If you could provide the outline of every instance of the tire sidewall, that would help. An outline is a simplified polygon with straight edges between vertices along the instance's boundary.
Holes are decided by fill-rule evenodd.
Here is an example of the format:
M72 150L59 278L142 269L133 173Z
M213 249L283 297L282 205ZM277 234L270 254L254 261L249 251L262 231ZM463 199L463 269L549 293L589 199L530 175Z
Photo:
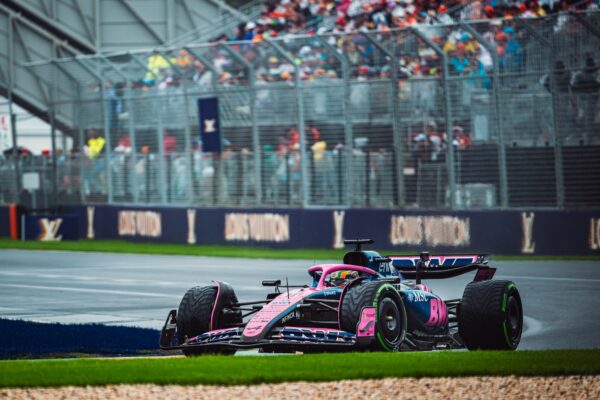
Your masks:
M401 298L396 289L390 284L383 284L378 288L372 305L376 308L376 317L375 348L379 350L390 351L397 351L404 340L406 332L407 320L406 312ZM400 332L398 337L393 343L386 339L382 333L384 328L383 326L386 322L382 314L382 306L387 298L393 300L398 310L400 318L398 322L400 325Z
M177 314L177 325L180 343L186 339L201 334L210 330L210 316L215 305L217 296L217 288L213 286L202 287L198 286L190 289L186 292L180 303ZM202 304L202 309L194 309L190 303L194 300L194 297L199 295L202 291L215 292L209 296L212 298L206 304Z
M465 289L460 305L460 312L458 316L458 332L466 348L470 350L515 350L520 343L523 327L523 310L521 298L516 285L511 281L497 280L470 282ZM516 331L511 332L510 325L510 310L511 298L515 300L512 304L517 306L512 310L518 312Z
M520 295L516 286L513 282L508 282L505 288L503 302L503 319L502 323L504 336L507 346L511 349L516 349L521 339L523 328L523 310ZM512 297L517 301L518 321L518 332L514 338L510 332L509 309L510 299Z

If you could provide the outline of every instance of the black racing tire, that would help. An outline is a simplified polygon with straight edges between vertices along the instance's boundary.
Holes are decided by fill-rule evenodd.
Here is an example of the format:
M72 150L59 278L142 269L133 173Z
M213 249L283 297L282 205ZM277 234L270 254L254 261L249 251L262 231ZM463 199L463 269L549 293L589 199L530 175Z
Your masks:
M460 305L459 324L459 334L465 345L470 350L515 350L520 342L523 326L523 313L521 297L517 288L513 282L504 280L488 280L477 282L471 282L465 288Z
M196 336L206 332L210 330L210 323L212 311L216 300L217 290L217 286L210 286L202 287L198 286L190 289L186 292L181 301L177 312L176 319L177 330L179 338L179 343L183 343L188 338ZM234 354L236 350L217 348L219 347L211 348L195 348L181 349L186 356L195 356L203 354ZM215 310L217 313L221 310Z
M349 288L342 299L340 315L340 328L346 332L356 333L361 314L364 307L376 307L376 321L375 338L369 348L378 351L398 351L405 337L407 323L405 307L401 298L397 291L390 283L373 281L367 283L354 285Z

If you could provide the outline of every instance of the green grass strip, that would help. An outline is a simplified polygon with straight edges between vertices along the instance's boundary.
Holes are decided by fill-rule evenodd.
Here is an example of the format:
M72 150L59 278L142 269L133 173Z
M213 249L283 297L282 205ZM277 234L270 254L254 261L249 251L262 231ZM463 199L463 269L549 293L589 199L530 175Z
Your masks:
M47 250L124 253L141 254L174 255L207 256L238 258L289 259L322 260L341 260L348 250L320 249L278 249L253 247L223 246L201 246L178 244L130 242L125 241L93 240L83 240L75 242L67 242L15 241L0 237L0 249ZM519 261L550 260L600 260L600 256L544 256L528 255L510 256L494 255L492 260ZM405 253L394 250L380 250L382 254L416 254L415 252Z
M200 246L180 244L130 242L113 240L91 240L50 242L32 241L13 241L6 239L0 239L0 249L49 250L122 253L141 254L172 255L207 256L242 258L287 259L341 259L346 252L342 250L324 249L302 249L284 250L265 248L226 246Z
M500 352L451 352L358 353L263 357L257 356L234 357L218 356L207 356L194 358L120 359L21 360L0 362L0 387L47 387L71 385L100 385L129 383L182 384L186 385L199 384L237 385L244 384L271 383L305 380L310 381L334 381L342 379L355 379L397 377L475 376L492 375L550 376L580 374L600 374L600 350L567 350Z

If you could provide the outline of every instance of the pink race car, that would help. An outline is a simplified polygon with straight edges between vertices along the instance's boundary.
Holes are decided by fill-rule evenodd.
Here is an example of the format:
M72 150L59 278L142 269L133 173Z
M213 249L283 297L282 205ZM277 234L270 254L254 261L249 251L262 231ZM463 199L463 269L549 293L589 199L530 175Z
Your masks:
M298 286L282 285L280 280L262 282L263 286L271 286L275 289L263 301L239 302L232 287L224 282L216 282L211 286L191 288L186 292L177 310L171 310L161 332L160 347L165 350L180 349L187 355L216 354L232 354L239 349L259 348L264 352L310 352L376 350L382 351L447 349L452 348L515 350L519 343L523 325L522 303L518 290L513 282L491 280L496 270L487 265L489 257L482 255L459 255L430 257L427 252L416 256L397 256L383 257L374 251L363 251L361 245L374 242L367 239L344 241L356 248L346 254L342 264L315 265L307 270L313 281L308 285ZM461 299L443 300L420 280L452 277L476 270L475 279L466 286Z

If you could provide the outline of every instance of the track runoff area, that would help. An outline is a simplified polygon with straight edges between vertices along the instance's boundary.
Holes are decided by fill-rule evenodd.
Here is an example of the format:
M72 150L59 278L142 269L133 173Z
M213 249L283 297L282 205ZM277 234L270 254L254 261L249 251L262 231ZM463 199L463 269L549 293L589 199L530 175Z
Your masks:
M596 295L600 288L600 266L598 261L491 261L498 269L496 278L515 281L523 298L525 325L519 350L550 350L539 352L458 352L404 353L402 358L387 353L319 355L298 357L255 357L253 352L237 352L251 357L201 357L193 359L130 359L118 362L119 369L103 367L112 373L101 373L99 363L116 361L66 360L61 373L51 373L56 361L0 361L0 386L49 386L123 383L241 384L266 383L300 380L325 380L414 376L528 375L599 374L600 370L600 350L555 350L560 349L595 349L600 347L600 321L598 317ZM240 301L253 300L266 295L270 290L260 285L261 280L287 278L290 284L304 284L310 280L305 270L311 265L338 260L278 260L44 251L0 250L0 313L3 318L68 324L95 323L106 325L161 329L167 310L176 308L187 288L211 284L212 279L226 281L234 287ZM463 288L473 277L468 275L427 283L444 298L460 298ZM314 361L337 372L337 376L310 371ZM346 373L345 365L382 365L370 372L366 366ZM203 373L169 374L167 370L179 370L188 366ZM230 369L241 369L236 379L231 378ZM300 366L299 359L306 359L306 368ZM38 376L33 380L24 380L23 376ZM253 370L247 363L261 367Z

